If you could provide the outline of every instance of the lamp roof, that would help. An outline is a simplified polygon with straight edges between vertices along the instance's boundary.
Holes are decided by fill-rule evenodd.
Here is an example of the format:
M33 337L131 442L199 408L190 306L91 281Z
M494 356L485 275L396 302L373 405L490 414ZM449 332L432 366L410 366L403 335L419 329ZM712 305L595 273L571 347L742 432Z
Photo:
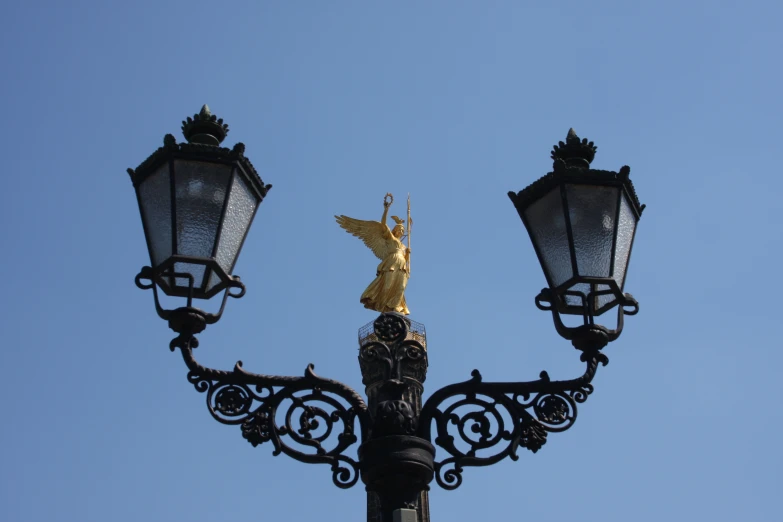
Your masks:
M592 141L579 138L574 131L570 129L565 143L561 141L553 147L551 156L554 161L553 166L553 171L540 178L521 191L507 193L520 213L524 212L527 207L547 194L553 189L563 183L589 184L609 186L619 186L623 187L630 203L639 218L646 206L640 203L633 184L629 178L630 166L624 166L617 172L604 170L590 169L589 166L594 158L597 148Z

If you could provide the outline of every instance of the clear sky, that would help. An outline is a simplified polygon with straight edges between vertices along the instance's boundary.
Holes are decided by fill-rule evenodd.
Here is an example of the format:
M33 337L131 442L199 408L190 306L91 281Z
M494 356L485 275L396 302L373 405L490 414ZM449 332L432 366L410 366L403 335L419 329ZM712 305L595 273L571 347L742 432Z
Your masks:
M781 69L783 4L774 1L544 2L501 1L355 2L169 2L4 2L1 58L3 189L0 196L3 291L1 322L0 520L7 522L98 522L254 520L363 520L366 496L361 485L345 492L332 485L330 469L273 456L269 445L253 449L235 428L216 423L189 382L180 357L167 349L172 334L154 312L152 294L135 289L133 277L149 260L127 167L135 167L156 148L205 102L232 127L226 144L242 141L263 180L275 186L262 205L235 270L249 288L244 299L231 301L223 319L204 334L197 355L203 363L228 370L240 358L249 371L298 376L311 361L318 372L362 390L355 331L376 316L357 303L377 264L370 251L335 225L333 214L379 220L384 193L413 196L413 274L407 295L412 317L428 326L430 366L425 394L468 377L478 367L487 380L533 380L543 368L555 379L576 377L583 370L576 351L557 335L548 315L535 309L533 298L546 282L507 191L522 189L552 168L549 151L572 128L598 145L594 167L615 170L627 163L645 210L636 239L626 289L640 301L641 312L627 320L623 336L605 350L612 363L600 372L572 430L551 436L542 451L486 468L466 469L462 488L446 493L433 484L431 509L433 521L486 520L589 521L780 520L781 451L779 294L761 289L777 287L781 255Z

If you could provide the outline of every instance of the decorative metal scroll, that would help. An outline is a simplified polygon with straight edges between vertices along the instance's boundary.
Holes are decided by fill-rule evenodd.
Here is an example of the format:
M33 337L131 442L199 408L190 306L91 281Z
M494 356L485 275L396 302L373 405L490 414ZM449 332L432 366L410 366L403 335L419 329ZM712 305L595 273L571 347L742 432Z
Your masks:
M581 358L587 365L585 373L577 379L551 382L547 372L541 372L539 381L513 383L483 382L479 372L475 369L470 380L444 387L433 394L424 404L419 422L419 437L432 441L449 455L435 464L435 479L443 489L454 490L462 484L462 470L467 466L488 466L508 457L516 461L519 446L536 453L546 442L548 432L563 432L573 425L577 416L577 404L584 403L593 390L592 382L599 363L608 364L608 358L597 350L583 352ZM431 432L434 421L436 433L434 441Z
M243 437L255 446L269 442L274 446L274 456L283 453L301 462L330 464L334 484L343 489L356 485L359 475L359 462L343 454L347 448L359 440L355 432L355 425L358 420L362 442L368 433L369 417L366 403L354 390L339 382L317 376L310 364L302 377L269 376L247 372L238 361L232 372L205 368L194 359L192 350L198 346L197 338L187 335L180 335L171 342L170 347L173 352L178 347L189 370L187 378L198 392L205 393L208 410L215 419L224 424L241 426Z
M426 348L426 335L423 325L409 320L398 314L388 313L380 315L372 324L374 331L368 334L366 327L359 331L360 339L359 363L362 370L364 384L369 385L386 381L407 379L416 383L420 387L425 380L428 363Z
M374 323L374 338L361 346L359 358L366 384L379 383L376 399L378 407L373 417L361 396L344 384L317 376L310 364L302 377L269 376L247 372L239 360L232 371L213 370L200 365L192 356L199 342L191 332L199 330L203 322L196 309L184 308L173 312L169 324L180 327L180 335L169 343L172 351L178 348L189 371L187 377L198 392L205 393L208 411L220 423L240 426L243 435L254 447L271 441L274 456L283 453L305 463L330 464L333 482L340 488L351 488L360 478L361 463L344 454L351 445L392 436L406 436L434 443L445 451L446 456L434 464L435 479L443 489L452 490L462 485L462 471L468 466L488 466L508 457L517 461L520 446L536 453L546 442L548 433L565 431L573 425L577 416L577 408L593 391L592 381L600 363L607 365L608 359L600 350L610 339L604 328L596 325L580 330L571 343L582 352L581 360L587 364L584 374L573 380L553 381L542 371L538 380L529 382L484 382L476 369L470 380L444 387L430 396L417 416L414 406L420 399L421 384L426 376L427 358L425 345L410 337L410 326L400 314L382 313Z

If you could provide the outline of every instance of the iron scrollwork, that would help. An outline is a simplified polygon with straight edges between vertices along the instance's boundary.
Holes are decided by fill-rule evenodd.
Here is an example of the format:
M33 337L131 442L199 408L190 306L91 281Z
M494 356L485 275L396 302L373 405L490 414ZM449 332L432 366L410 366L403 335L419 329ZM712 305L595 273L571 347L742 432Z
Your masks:
M349 488L357 483L359 476L359 462L343 453L358 440L355 428L357 421L362 442L368 431L369 416L366 403L354 390L339 382L317 376L310 364L302 377L271 376L252 373L243 369L241 361L237 362L232 372L205 368L195 360L192 350L198 346L197 338L189 334L181 334L169 344L172 351L178 348L188 369L187 379L199 393L206 393L206 404L211 415L219 422L230 425L240 425L243 437L255 447L270 441L274 448L273 455L285 454L304 463L331 464L332 480L339 488Z
M179 349L188 370L187 378L197 391L205 394L207 407L213 418L224 424L240 426L243 437L254 446L271 442L274 455L285 454L305 463L330 464L333 482L340 488L351 488L361 478L370 487L377 489L384 479L383 473L375 478L371 461L378 466L397 466L380 446L399 443L421 461L418 468L431 470L428 478L423 474L409 494L421 490L433 477L443 489L452 490L461 486L463 467L491 465L507 457L517 461L520 446L536 453L546 443L548 433L567 431L577 419L577 404L585 402L593 390L592 381L600 363L607 364L609 359L599 350L616 336L598 325L587 325L575 332L571 339L587 366L584 375L572 380L553 381L542 371L538 380L529 382L485 382L475 369L470 380L439 389L426 402L417 416L412 389L417 389L419 397L427 366L426 347L414 337L409 324L398 314L381 314L373 325L373 335L361 346L359 358L367 384L376 383L377 410L371 413L364 399L345 384L316 375L310 364L302 377L271 376L247 372L239 360L231 372L206 368L194 359L193 350L199 345L195 334L203 330L208 322L200 310L187 307L167 312L168 323L179 335L170 342L171 351ZM345 455L346 449L360 441L359 460ZM443 449L448 456L436 462L430 441ZM384 490L383 499L391 493Z
M587 363L585 373L579 378L561 381L552 381L546 372L541 372L539 380L528 382L484 382L478 370L474 370L470 380L445 387L433 394L424 404L419 421L419 436L434 443L449 455L435 463L435 479L442 488L452 491L461 485L463 468L467 466L488 466L508 457L518 461L518 448L523 447L535 453L546 443L548 433L565 431L573 425L577 417L577 405L586 401L593 390L592 382L599 363L606 365L609 359L595 348L583 351L581 360ZM436 436L432 438L433 422Z

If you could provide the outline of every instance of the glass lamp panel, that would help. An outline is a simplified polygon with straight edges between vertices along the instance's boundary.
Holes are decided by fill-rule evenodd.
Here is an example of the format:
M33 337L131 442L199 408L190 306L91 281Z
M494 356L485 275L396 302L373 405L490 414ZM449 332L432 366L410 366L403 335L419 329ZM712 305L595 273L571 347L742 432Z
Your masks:
M578 271L580 276L601 277L610 277L611 259L612 255L618 196L619 188L603 186L568 184L566 188L568 206Z
M220 220L227 197L227 190L231 175L232 166L198 161L176 160L175 165L176 243L178 255L211 258L214 250ZM204 283L205 266L188 263L176 263L174 268L175 272L188 272L194 276L194 287L201 287ZM188 280L179 277L177 285L188 286Z
M597 310L615 301L616 299L615 295L611 294L597 296L595 309ZM609 290L611 288L607 285L602 285L598 285L595 286L597 291Z
M166 162L144 180L138 188L138 195L146 234L150 251L150 256L153 267L158 266L172 255L172 227L171 204L171 191L169 167L170 163Z
M624 283L637 222L637 218L627 200L625 193L621 197L618 225L617 240L615 251L615 259L614 270L612 275L621 290L624 288Z
M568 306L576 306L581 307L588 302L580 296L565 295L565 301ZM586 283L578 283L568 288L569 291L580 292L585 295L583 296L586 298L590 292L590 284Z
M609 285L594 283L576 283L567 290L584 293L585 299L591 292L610 291ZM608 294L600 295L592 297L593 303L593 313L616 300L615 294ZM565 295L564 299L567 306L581 307L588 303L587 299L583 300L580 296Z
M216 254L216 259L221 268L230 276L240 251L243 240L251 224L258 202L257 198L248 188L246 183L238 171L234 176L229 197ZM207 290L209 290L219 282L219 278L213 273L210 278Z
M573 273L565 219L560 190L559 186L525 209L525 217L530 234L540 255L544 270L553 286L558 286L572 277Z

